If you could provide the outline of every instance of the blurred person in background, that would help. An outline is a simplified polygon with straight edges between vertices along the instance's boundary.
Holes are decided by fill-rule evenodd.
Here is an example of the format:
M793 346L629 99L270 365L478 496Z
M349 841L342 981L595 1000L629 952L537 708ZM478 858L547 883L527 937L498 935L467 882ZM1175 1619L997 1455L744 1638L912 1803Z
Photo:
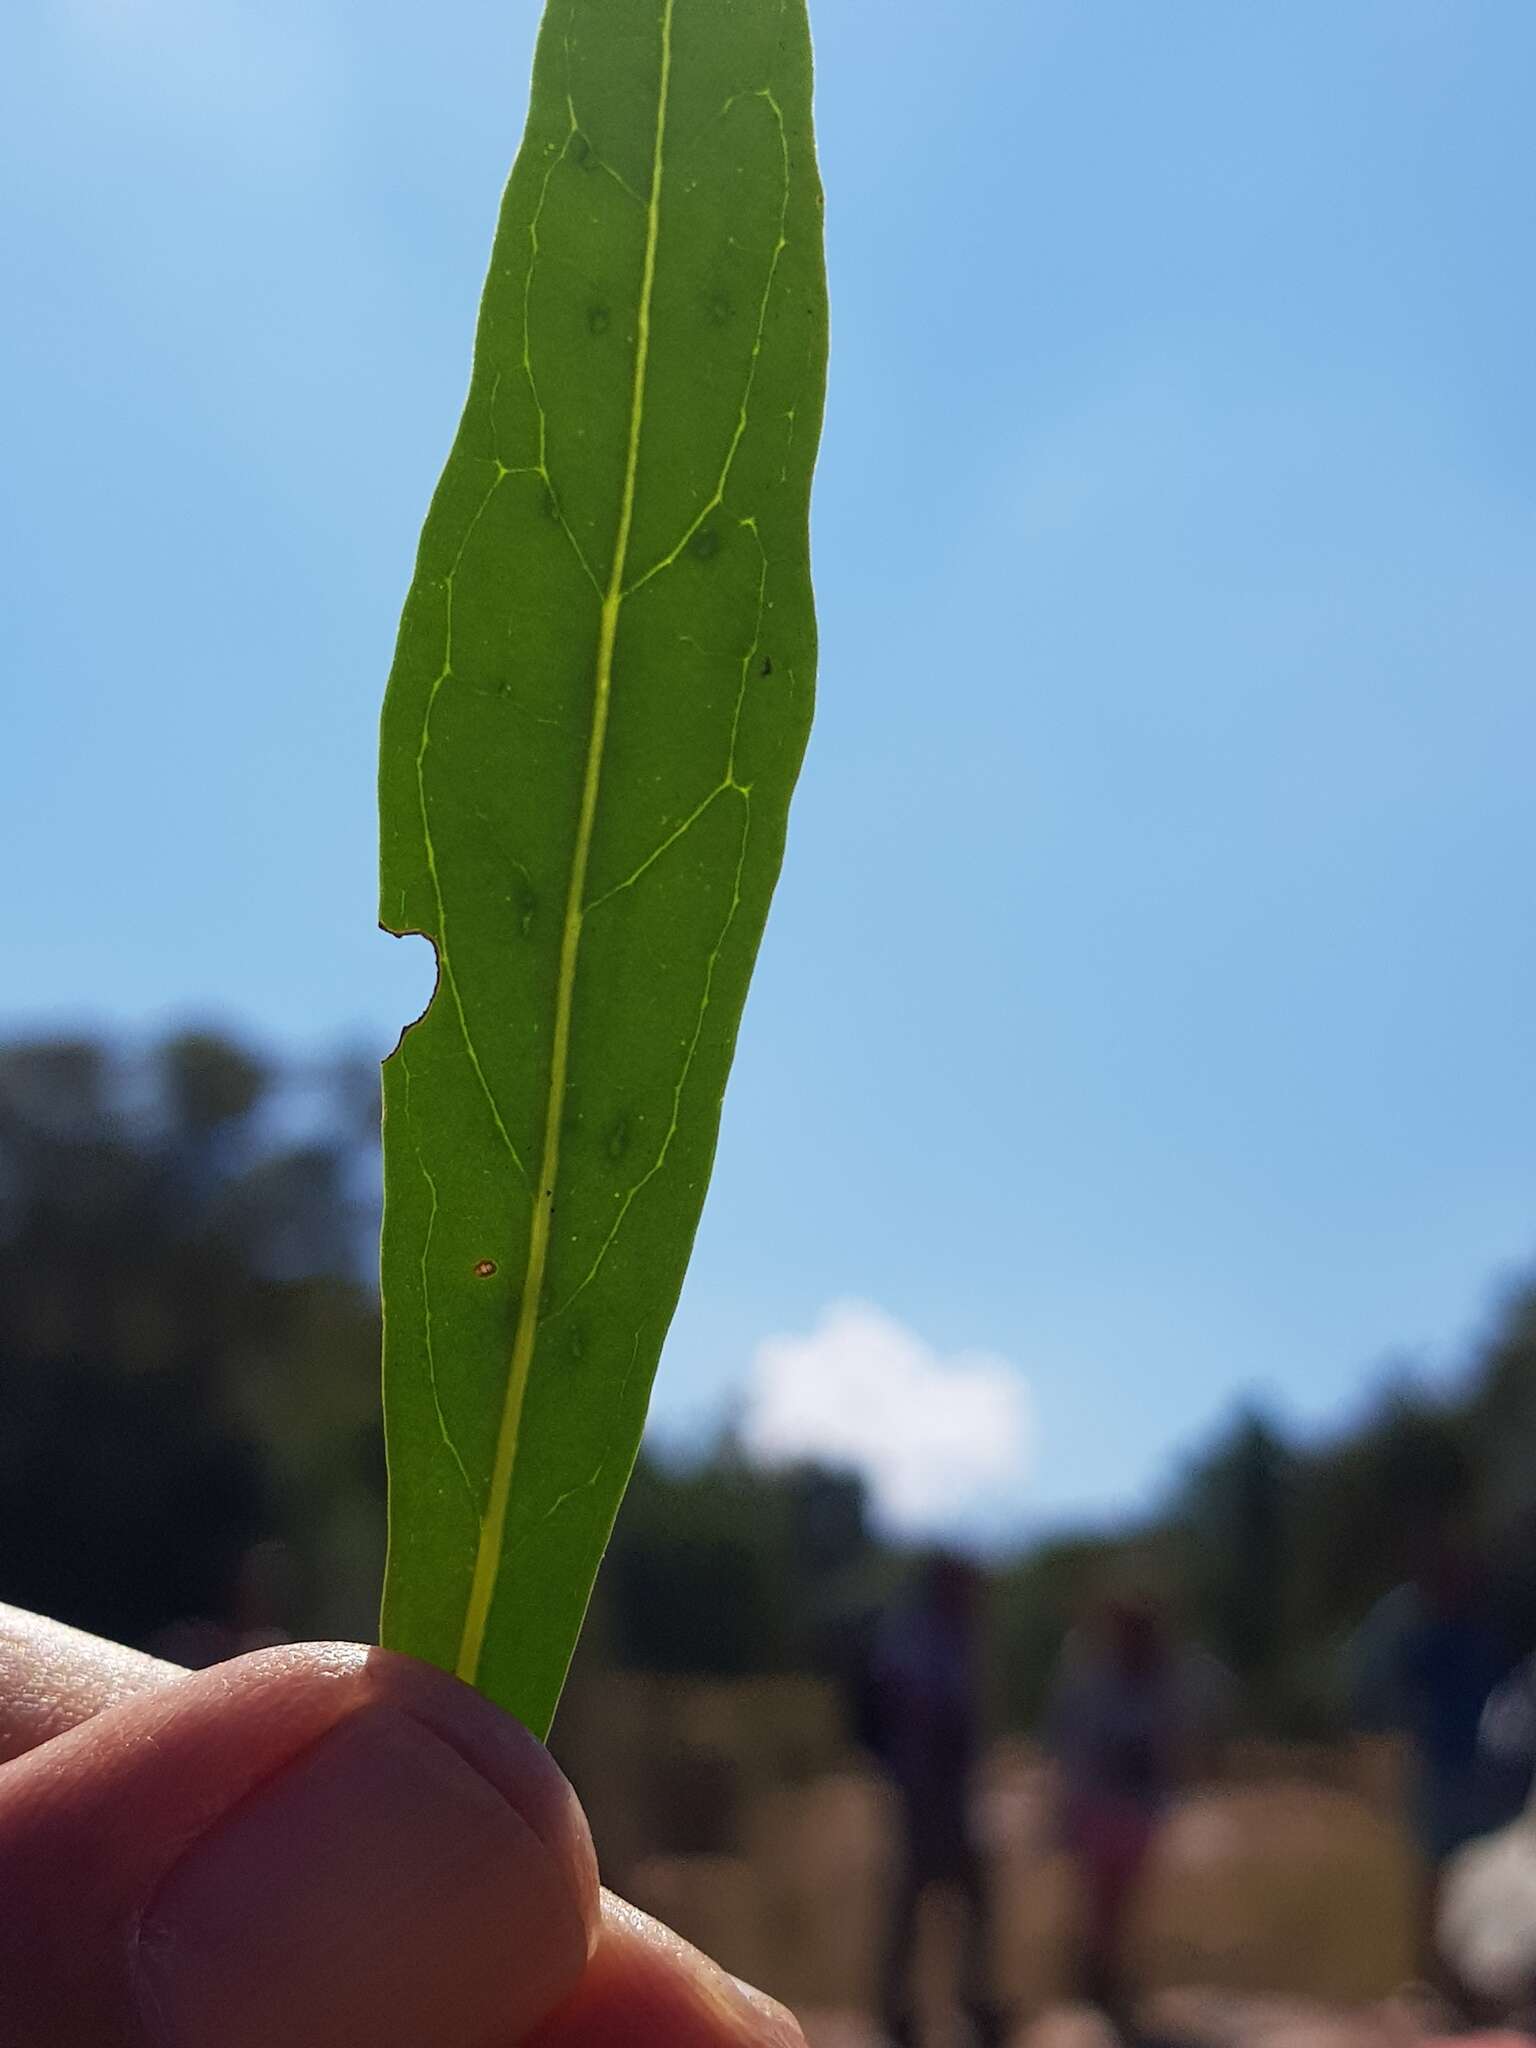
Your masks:
M1411 1575L1377 1602L1352 1644L1353 1688L1358 1719L1366 1729L1394 1731L1407 1740L1409 1822L1425 1868L1419 1933L1420 1967L1434 1988L1464 2011L1476 2012L1479 2002L1437 1940L1443 1880L1448 1863L1466 1846L1507 1826L1524 1808L1532 1777L1532 1756L1497 1723L1510 1718L1511 1705L1496 1705L1520 1662L1521 1641L1509 1598L1474 1535L1464 1488L1430 1502L1404 1502ZM1491 1719L1496 1739L1485 1739Z
M911 1980L919 1906L930 1887L948 1887L962 1906L961 1999L975 2039L985 2048L1002 2040L1002 2023L991 1993L990 1923L984 1862L974 1828L972 1792L981 1741L981 1607L984 1584L979 1568L962 1557L941 1550L927 1558L912 1594L879 1621L869 1655L868 1695L859 1730L896 1790L901 1842L880 1973L881 2016L889 2039L902 2048L917 2041Z
M1512 2020L1528 2035L1536 2035L1536 1798L1528 1793L1525 1808L1513 1822L1456 1850L1445 1862L1437 1889L1434 1938L1462 1984L1474 1991L1487 2011ZM1536 1656L1527 1655L1491 1695L1480 1719L1478 1743L1499 1764L1528 1784L1536 1774Z
M1044 1726L1045 1742L1059 1773L1061 1834L1078 1872L1081 1896L1080 1993L1119 2025L1129 2005L1125 1952L1127 1933L1161 1826L1178 1788L1191 1776L1218 1732L1230 1683L1211 1657L1175 1639L1159 1602L1146 1590L1113 1593L1066 1641L1054 1680Z

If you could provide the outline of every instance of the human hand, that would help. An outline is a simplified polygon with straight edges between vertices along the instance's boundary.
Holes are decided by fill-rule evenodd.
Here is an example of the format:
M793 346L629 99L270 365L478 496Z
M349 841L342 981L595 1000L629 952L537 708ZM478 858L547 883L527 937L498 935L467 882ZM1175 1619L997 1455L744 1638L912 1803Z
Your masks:
M405 1657L345 1644L271 1649L193 1674L0 1605L0 2043L15 2048L664 2048L805 2048L798 2027L782 2008L743 1987L657 1924L599 1890L590 1836L572 1791L545 1750L517 1724L454 1679Z

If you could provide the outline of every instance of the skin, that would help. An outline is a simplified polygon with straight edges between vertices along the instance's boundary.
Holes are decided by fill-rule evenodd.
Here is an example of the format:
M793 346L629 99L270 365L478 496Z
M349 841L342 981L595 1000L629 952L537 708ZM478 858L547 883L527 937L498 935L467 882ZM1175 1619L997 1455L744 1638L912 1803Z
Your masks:
M740 1984L656 1923L600 1890L589 1833L572 1791L546 1752L517 1724L451 1677L401 1656L345 1644L285 1646L192 1674L0 1605L0 2039L14 2048L440 2048L805 2048L800 2030L783 2008Z

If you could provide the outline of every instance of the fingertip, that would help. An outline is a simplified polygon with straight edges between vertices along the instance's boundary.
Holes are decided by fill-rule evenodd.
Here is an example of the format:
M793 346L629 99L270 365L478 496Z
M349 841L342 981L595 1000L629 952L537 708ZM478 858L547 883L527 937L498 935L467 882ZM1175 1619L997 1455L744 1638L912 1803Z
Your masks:
M350 1713L371 1705L390 1707L420 1723L498 1790L567 1876L588 1929L589 1946L596 1946L600 1917L600 1892L595 1851L586 1819L572 1788L547 1748L518 1720L452 1674L401 1652L344 1641L319 1641L269 1647L226 1662L182 1683L223 1692L226 1702L256 1700L266 1728L290 1727L312 1737Z
M783 2005L727 1973L669 1929L612 1894L603 1893L601 1935L589 1968L573 1995L528 2038L527 2048L805 2048L804 2034L790 2012Z
M599 1937L600 1905L591 1837L564 1774L527 1730L452 1677L408 1658L354 1645L325 1643L271 1648L199 1673L126 1672L125 1696L12 1762L0 1778L0 1863L25 1912L0 1923L0 2040L21 2044L149 2038L190 2042L419 2042L430 2016L445 2017L461 2039L498 2044L533 2026L583 1979ZM61 1706L67 1717L71 1647L62 1642ZM101 1674L91 1666L74 1691L89 1696Z
M364 1675L371 1698L410 1713L500 1791L568 1876L587 1927L589 1955L597 1946L601 1919L601 1897L596 1854L586 1818L570 1784L546 1747L519 1721L451 1674L396 1652L371 1647L365 1654Z
M177 1859L136 1920L134 1989L140 2012L154 2017L154 2036L178 2047L267 2048L272 2041L305 2042L305 2048L410 2048L435 2038L487 2045L534 2024L570 1994L590 1961L590 1935L569 1872L518 1811L521 1783L499 1758L472 1757L398 1702L370 1700L343 1716L331 1730L204 1831Z

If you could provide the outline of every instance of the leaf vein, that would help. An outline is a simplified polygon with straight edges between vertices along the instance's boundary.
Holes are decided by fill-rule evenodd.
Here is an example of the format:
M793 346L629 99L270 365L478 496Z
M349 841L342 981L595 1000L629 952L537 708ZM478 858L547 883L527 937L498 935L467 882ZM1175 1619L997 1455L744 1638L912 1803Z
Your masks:
M531 291L541 249L539 230L554 172L565 158L573 137L579 132L568 92L567 103L570 126L560 146L552 149L529 225L529 256L523 284L522 302L523 322L521 362L536 416L538 435L537 462L530 466L545 484L554 518L570 543L580 565L595 592L601 597L601 586L582 545L564 513L560 493L550 473L547 458L547 415L533 366L531 342ZM569 66L569 42L565 46Z
M429 1257L439 1215L439 1201L437 1184L415 1139L416 1124L411 1102L411 1076L409 1064L402 1047L400 1058L405 1084L405 1104L407 1120L413 1134L415 1159L429 1190L431 1205L419 1263L424 1311L424 1345L429 1389L441 1439L462 1479L471 1516L478 1532L481 1520L479 1503L464 1460L448 1428L440 1396L436 1365L432 1295L428 1273Z
M456 576L474 531L507 473L498 462L498 474L467 524L444 580L444 644L441 665L430 686L424 711L415 762L417 793L425 859L436 911L434 936L442 979L449 993L468 1060L487 1106L495 1129L523 1179L528 1180L527 1169L505 1123L472 1037L451 956L444 894L440 878L426 792L426 761L430 746L433 715L442 686L452 674L453 618Z
M786 233L791 185L787 137L781 108L770 87L764 87L750 97L760 97L769 105L776 123L782 159L782 194L777 238L759 303L757 323L742 399L714 490L675 544L631 584L624 594L629 596L676 563L711 514L721 506L740 446L747 430L769 308L782 254L788 245ZM738 99L749 95L735 95L723 111L727 111Z
M733 880L733 895L720 935L707 961L699 1018L672 1101L669 1125L651 1167L622 1197L620 1209L586 1273L545 1320L550 1322L565 1312L596 1278L638 1194L662 1168L679 1125L681 1096L700 1040L709 1005L715 968L741 901L741 882L750 828L751 785L736 780L736 753L740 724L752 665L761 645L769 562L754 517L746 516L738 524L751 532L761 557L754 629L741 661L725 777L697 809L633 875L588 906L589 911L635 881L721 794L734 789L743 799L742 841Z
M673 1091L668 1128L663 1135L656 1156L649 1168L623 1195L619 1210L587 1271L561 1303L545 1320L551 1321L567 1311L596 1278L641 1191L662 1171L681 1124L681 1103L701 1040L711 1003L714 975L741 902L741 883L750 833L750 794L739 785L733 785L743 800L742 833L733 880L732 898L727 914L706 963L703 992L693 1034L687 1045L681 1070Z
M631 388L629 427L618 520L607 587L602 599L586 762L561 935L539 1177L534 1189L522 1290L485 1511L455 1663L458 1675L473 1684L477 1677L499 1572L523 1409L537 1336L556 1185L583 904L602 773L615 646L633 518L649 357L651 308L655 279L671 65L674 0L662 0L656 116Z

